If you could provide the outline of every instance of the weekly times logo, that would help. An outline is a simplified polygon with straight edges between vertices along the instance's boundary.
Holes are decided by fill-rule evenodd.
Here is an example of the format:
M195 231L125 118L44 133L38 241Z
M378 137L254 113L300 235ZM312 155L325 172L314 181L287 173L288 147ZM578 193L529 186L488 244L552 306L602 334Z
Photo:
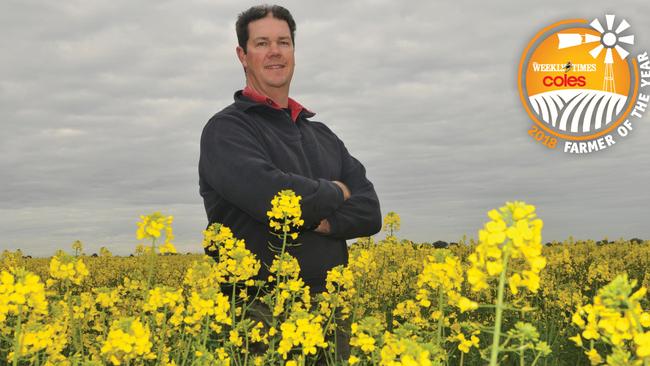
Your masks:
M518 82L520 97L526 111L534 122L528 132L533 139L551 149L558 149L569 154L587 154L610 148L630 134L636 128L636 124L643 116L650 101L650 63L648 52L631 53L636 41L632 26L624 19L619 21L615 15L609 14L603 19L573 19L561 21L542 29L529 43L524 51L520 62Z

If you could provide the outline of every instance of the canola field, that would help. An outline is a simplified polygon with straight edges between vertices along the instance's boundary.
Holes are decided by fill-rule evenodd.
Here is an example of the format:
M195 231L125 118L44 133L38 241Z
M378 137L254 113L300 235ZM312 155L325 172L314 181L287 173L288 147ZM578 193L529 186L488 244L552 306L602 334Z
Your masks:
M255 277L263 265L228 228L217 223L204 232L203 246L215 256L174 254L172 218L158 213L141 217L135 236L142 241L131 257L115 257L104 247L97 256L84 255L82 242L74 242L71 254L60 251L52 258L25 258L19 253L3 252L0 265L0 365L492 365L650 365L650 316L648 300L650 241L637 240L608 242L576 241L542 244L543 220L535 215L535 207L518 201L488 212L486 224L478 231L478 241L462 242L440 250L427 243L415 243L399 237L399 216L391 211L384 220L383 239L362 238L350 247L349 266L332 268L327 277L327 292L312 295L299 276L300 266L285 245L301 228L300 197L283 190L272 200L268 227L282 242L265 280ZM336 327L350 334L349 360L337 358ZM262 305L270 315L260 320L249 315Z

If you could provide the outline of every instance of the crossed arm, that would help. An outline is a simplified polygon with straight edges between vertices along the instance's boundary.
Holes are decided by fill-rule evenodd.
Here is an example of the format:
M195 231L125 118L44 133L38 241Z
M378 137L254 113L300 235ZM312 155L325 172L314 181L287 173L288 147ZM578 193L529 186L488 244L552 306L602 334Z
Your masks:
M373 185L366 177L365 167L355 158L350 155L340 139L339 144L341 150L342 168L341 182L343 191L349 194L348 198L330 215L323 219L315 231L338 238L347 239L373 235L381 230L382 220L378 198Z
M314 231L325 235L330 234L331 230L331 226L328 220L325 218L320 221L319 225ZM337 184L342 191L344 196L344 201L346 201L350 198L351 194L349 189L344 183L337 181L333 181L333 183Z
M302 196L301 205L305 227L316 227L315 231L328 236L344 239L373 235L381 229L381 216L378 199L373 186L365 177L365 168L347 152L343 143L339 140L342 162L342 172L340 180L312 179L295 173L286 173L275 167L268 155L256 140L250 127L238 120L223 119L209 124L204 130L201 141L201 157L202 173L210 185L225 199L238 207L259 222L266 222L270 199L282 189L293 189L297 195Z

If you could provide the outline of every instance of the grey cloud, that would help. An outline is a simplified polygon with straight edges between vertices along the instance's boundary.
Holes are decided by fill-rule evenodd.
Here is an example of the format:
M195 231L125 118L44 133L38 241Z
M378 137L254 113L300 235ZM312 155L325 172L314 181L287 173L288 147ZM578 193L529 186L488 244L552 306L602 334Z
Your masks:
M520 53L537 30L559 19L602 16L612 5L606 2L425 2L366 1L318 3L290 1L284 3L297 19L296 65L291 95L310 108L342 138L350 152L363 162L380 196L383 212L398 211L403 221L401 235L418 241L457 240L465 234L474 237L488 210L508 200L522 199L536 204L545 224L545 239L649 236L650 195L645 187L650 179L649 118L636 122L634 133L609 150L587 156L571 156L547 149L526 136L531 123L520 104L515 84ZM233 92L244 84L243 73L235 55L234 19L246 6L237 1L146 2L106 1L45 2L41 1L8 1L0 5L0 46L6 51L0 61L0 109L3 131L0 135L0 171L4 174L0 191L0 248L19 248L36 255L48 255L80 238L92 253L103 245L120 254L130 253L136 244L133 232L138 215L158 210L174 215L179 250L198 252L206 220L198 190L197 162L200 131L210 116L231 102ZM637 50L650 47L650 26L641 15L650 13L650 3L640 0L617 3L615 13L627 17L637 37Z

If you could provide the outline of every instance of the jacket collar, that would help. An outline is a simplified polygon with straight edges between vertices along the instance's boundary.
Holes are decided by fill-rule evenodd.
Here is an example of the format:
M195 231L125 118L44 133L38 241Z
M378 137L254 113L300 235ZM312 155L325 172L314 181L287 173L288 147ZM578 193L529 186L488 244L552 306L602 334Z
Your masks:
M271 99L256 92L247 86L242 90L237 91L234 95L235 103L244 110L253 107L265 106L277 110L283 110L280 106ZM306 118L312 117L316 114L301 105L301 104L289 97L288 104L288 108L291 113L291 118L295 123L301 114Z

